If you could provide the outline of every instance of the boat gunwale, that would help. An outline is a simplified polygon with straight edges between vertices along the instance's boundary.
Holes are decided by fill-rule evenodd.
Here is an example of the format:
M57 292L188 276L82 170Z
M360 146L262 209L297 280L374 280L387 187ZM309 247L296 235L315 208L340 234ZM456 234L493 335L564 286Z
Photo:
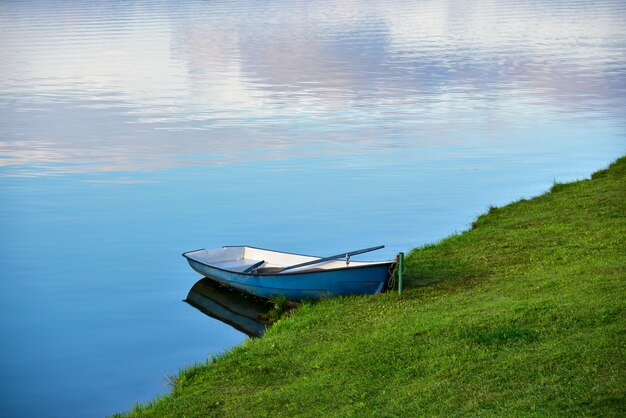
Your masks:
M209 264L191 257L187 255L198 251L207 250L204 248L188 251L183 253L182 256L189 260L196 262L204 266L238 275L257 277L269 277L267 276L282 277L295 275L312 274L320 274L324 273L350 269L358 269L369 268L386 264L393 264L397 262L395 260L379 261L358 261L361 263L368 263L370 264L349 267L349 266L318 270L314 271L308 270L288 272L276 274L277 273L261 273L257 274L248 272L238 272ZM279 251L257 247L242 245L236 246L231 245L227 246L222 246L222 248L240 248L244 247L261 250L299 256L312 257L319 257L317 256Z

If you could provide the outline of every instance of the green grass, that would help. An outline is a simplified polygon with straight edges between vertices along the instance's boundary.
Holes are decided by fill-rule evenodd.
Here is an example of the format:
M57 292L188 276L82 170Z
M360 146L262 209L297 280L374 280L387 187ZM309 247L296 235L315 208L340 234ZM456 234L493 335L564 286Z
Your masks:
M412 251L406 258L408 290L400 297L395 293L366 297L337 298L303 306L277 323L261 339L249 340L216 358L183 371L174 381L172 393L147 405L139 405L127 415L134 417L257 416L457 416L461 415L554 416L626 416L626 363L626 156L607 169L593 174L592 179L566 184L556 183L548 194L492 209L473 223L471 230Z

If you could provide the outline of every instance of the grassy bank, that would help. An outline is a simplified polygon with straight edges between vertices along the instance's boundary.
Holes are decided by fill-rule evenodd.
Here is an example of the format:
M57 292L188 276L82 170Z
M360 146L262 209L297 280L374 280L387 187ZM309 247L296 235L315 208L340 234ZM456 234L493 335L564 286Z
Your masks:
M174 382L172 394L134 409L129 416L339 416L498 415L625 416L626 373L626 156L588 180L556 185L547 194L494 209L476 219L471 230L411 252L406 261L410 287L401 298L394 293L368 297L341 298L305 305L288 318L278 321L262 339L250 340L216 359L181 372Z

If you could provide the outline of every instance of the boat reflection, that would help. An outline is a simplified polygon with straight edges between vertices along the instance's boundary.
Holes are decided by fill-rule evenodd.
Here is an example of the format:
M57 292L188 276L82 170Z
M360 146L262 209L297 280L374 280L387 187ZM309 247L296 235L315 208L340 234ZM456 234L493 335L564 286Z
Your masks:
M261 337L269 323L262 319L262 315L267 313L273 308L273 304L267 300L244 294L218 284L204 277L191 288L185 301L205 314L229 325L251 337Z

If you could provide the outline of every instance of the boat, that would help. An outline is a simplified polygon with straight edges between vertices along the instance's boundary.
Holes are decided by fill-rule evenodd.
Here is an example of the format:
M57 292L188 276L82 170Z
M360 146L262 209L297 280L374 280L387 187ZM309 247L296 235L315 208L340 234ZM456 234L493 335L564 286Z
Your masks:
M270 301L241 293L207 278L203 278L191 288L185 301L190 305L207 315L229 325L251 337L260 337L269 325L268 321L263 318L274 306Z
M282 296L292 301L349 295L375 294L382 291L389 280L395 261L353 261L349 257L385 247L378 246L327 257L320 257L283 252L247 246L225 246L217 249L200 249L187 252L182 254L195 271L216 282L243 292L268 299Z

